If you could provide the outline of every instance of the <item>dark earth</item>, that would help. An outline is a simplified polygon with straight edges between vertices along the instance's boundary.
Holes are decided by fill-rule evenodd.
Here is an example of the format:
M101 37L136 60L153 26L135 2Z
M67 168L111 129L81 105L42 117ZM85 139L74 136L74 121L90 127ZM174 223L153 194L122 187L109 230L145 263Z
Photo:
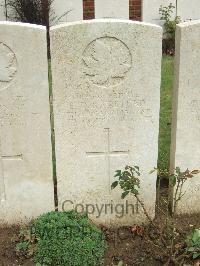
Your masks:
M118 265L119 261L123 261L123 265L142 265L146 266L169 265L176 265L172 262L170 262L167 255L170 251L170 247L165 248L155 241L160 235L160 229L163 233L163 241L166 241L166 231L165 226L166 219L164 215L162 215L166 207L165 201L166 189L163 189L161 193L163 202L162 207L161 205L162 212L157 211L157 217L154 222L158 225L157 229L152 226L142 226L134 225L130 227L124 227L117 230L108 229L104 227L101 228L105 233L109 248L106 254L104 265ZM5 227L0 228L0 266L31 266L35 265L32 258L26 258L23 256L19 256L16 254L15 247L18 240L19 226L13 226L8 228L4 226ZM184 245L184 241L187 235L191 233L193 229L200 228L200 214L191 215L179 216L174 219L174 226L176 229L177 236L174 244L179 248ZM200 266L200 261L193 261L188 257L185 265L193 265Z

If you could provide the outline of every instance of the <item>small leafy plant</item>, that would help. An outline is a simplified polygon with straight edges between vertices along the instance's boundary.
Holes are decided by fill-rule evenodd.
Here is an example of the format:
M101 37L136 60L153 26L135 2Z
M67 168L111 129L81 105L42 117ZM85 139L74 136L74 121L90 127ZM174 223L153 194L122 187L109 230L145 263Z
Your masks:
M152 220L146 209L144 204L140 198L140 192L139 194L141 176L139 166L126 166L124 170L117 170L115 176L119 179L112 183L111 188L114 189L118 186L122 189L122 193L121 198L123 199L130 194L134 196L143 208L144 213L150 222L153 229L158 236L152 239L150 237L149 240L155 246L160 247L160 251L167 261L165 265L171 265L171 263L175 263L172 265L183 265L184 261L192 256L194 259L199 258L200 254L200 230L195 230L193 234L188 237L186 241L187 247L185 243L181 243L177 242L179 234L175 225L173 216L171 217L168 212L165 215L165 222L162 227L161 225L156 223L156 220ZM174 195L174 212L175 214L178 203L183 197L186 193L183 190L183 186L186 181L187 180L200 173L200 171L198 170L189 171L188 169L182 173L179 167L177 167L173 174L168 173L167 175L169 179L170 186L176 187ZM148 173L151 174L157 171L158 177L161 174L160 169L155 168ZM142 228L135 224L132 228L132 231L137 232L137 228ZM143 229L141 233L144 233Z
M86 215L81 215L74 211L69 212L50 212L39 217L33 224L30 229L24 230L21 234L21 242L16 245L16 250L30 252L28 251L33 250L34 258L36 265L73 266L89 265L88 266L98 265L102 263L105 251L107 246L104 235L101 230L89 221Z
M172 16L174 12L175 6L174 7L172 3L170 3L169 6L163 6L161 5L159 9L160 18L163 22L164 20L164 35L163 46L163 50L166 54L170 54L173 55L175 51L175 37L176 25L180 23L181 21L181 20L180 16L176 16L173 20Z
M30 228L21 228L19 235L19 243L17 243L16 248L16 252L18 256L22 255L27 258L32 257L34 253L36 250L36 245L37 241L35 233L35 231L34 227L30 226Z
M193 259L195 259L200 258L200 229L195 229L192 233L192 234L187 237L186 241L187 247L187 251L192 254Z
M174 39L175 35L176 25L181 22L181 18L178 16L175 17L175 19L172 19L173 11L174 13L175 6L172 5L172 3L170 3L169 6L163 6L161 5L159 9L159 14L161 15L160 19L164 21L165 35L166 33L167 37L173 37Z
M120 187L123 191L121 197L123 199L130 194L132 194L137 200L141 206L148 220L153 224L153 222L145 207L145 206L139 195L140 181L139 177L141 176L139 167L137 166L132 166L134 167L128 166L126 166L124 170L117 170L115 176L116 177L119 179L112 183L111 188L111 189L115 189L119 184Z
M184 195L185 195L186 191L183 191L184 186L183 188L185 182L189 179L193 178L196 175L200 173L200 171L198 170L189 171L188 168L186 171L182 172L179 167L177 167L172 175L169 176L170 186L175 188L175 194L174 192L173 202L172 213L173 215L176 214L177 207L179 202L180 202Z

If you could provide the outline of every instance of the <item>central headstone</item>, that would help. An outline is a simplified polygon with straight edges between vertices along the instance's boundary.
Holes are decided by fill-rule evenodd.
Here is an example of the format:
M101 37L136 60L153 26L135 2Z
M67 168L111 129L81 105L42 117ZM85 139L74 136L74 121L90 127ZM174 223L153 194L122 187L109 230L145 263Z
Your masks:
M54 107L58 190L59 208L86 210L88 204L91 213L90 217L98 223L118 225L144 222L146 219L141 208L137 209L137 203L133 197L128 198L128 203L120 199L121 191L111 191L111 185L114 179L115 170L124 168L127 164L140 166L142 175L141 197L144 201L151 216L154 216L156 192L156 174L148 176L148 172L157 165L159 118L161 47L162 32L160 27L127 21L113 20L96 20L88 22L75 23L54 27L51 31L52 63ZM121 214L124 207L116 204L126 204L126 213ZM100 215L97 211L102 210Z

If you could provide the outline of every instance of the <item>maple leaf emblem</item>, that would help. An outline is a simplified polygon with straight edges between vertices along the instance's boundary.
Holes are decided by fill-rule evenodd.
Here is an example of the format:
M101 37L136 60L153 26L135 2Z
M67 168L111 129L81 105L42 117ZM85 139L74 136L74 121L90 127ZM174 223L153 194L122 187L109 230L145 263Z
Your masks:
M15 55L5 44L1 43L0 44L0 81L3 82L8 82L12 80L17 70L16 67L16 59Z
M88 46L83 55L84 71L85 74L94 84L107 87L109 86L118 85L125 77L127 73L130 69L132 64L132 57L130 52L128 48L124 43L117 39L112 37L103 37L94 41Z

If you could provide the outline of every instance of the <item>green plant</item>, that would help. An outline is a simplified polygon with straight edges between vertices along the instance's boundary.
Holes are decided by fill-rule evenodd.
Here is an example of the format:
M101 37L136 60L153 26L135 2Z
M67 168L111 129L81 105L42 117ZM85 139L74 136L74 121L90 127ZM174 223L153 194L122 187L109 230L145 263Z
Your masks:
M139 176L140 178L140 170L138 166L132 166L134 167L128 166L126 166L124 170L117 170L115 176L116 178L117 176L118 180L114 181L111 186L111 189L115 189L119 184L120 187L123 191L121 197L123 199L130 194L132 194L137 200L141 206L148 220L153 224L153 222L145 207L145 206L139 195L140 181Z
M189 171L188 168L186 171L182 172L179 167L177 167L174 172L174 173L169 176L170 187L175 188L175 194L174 192L173 202L172 213L173 215L177 213L176 212L178 204L185 194L186 192L187 191L183 191L184 187L184 183L189 179L193 178L196 175L200 173L200 171L198 170Z
M169 6L163 6L161 5L159 9L159 14L161 15L160 19L164 21L165 34L170 35L167 37L173 37L174 39L175 35L176 25L181 22L181 18L178 16L175 17L175 19L172 19L172 16L174 12L175 6L171 5L173 4L171 2Z
M158 238L152 239L148 239L154 246L159 247L162 254L168 259L165 265L171 265L170 263L174 263L173 265L182 265L186 258L188 258L187 253L189 252L193 252L193 258L199 257L199 230L194 234L187 239L188 249L182 249L182 244L176 243L178 234L173 217L170 217L168 212L166 213L164 226L163 228L154 221L153 222L151 218L146 209L144 204L140 198L139 190L140 188L140 172L138 166L126 166L124 170L117 170L115 176L119 179L112 183L111 188L114 189L119 185L123 192L121 196L123 200L127 195L132 194L138 201L142 207L146 216L153 226L154 230L158 232ZM164 173L168 175L170 185L176 188L174 198L174 212L176 211L177 203L181 200L185 193L183 190L183 185L187 179L192 177L200 172L199 170L194 170L190 172L189 170L182 172L178 166L172 175L167 172ZM154 169L149 172L150 175L156 171L159 175L164 171L154 168Z
M195 259L200 258L200 229L195 229L192 233L192 234L188 236L186 240L187 248L187 252L192 254L193 259Z
M48 265L57 265L62 266L71 265L75 266L90 265L98 265L102 261L106 247L106 244L103 233L94 225L89 222L88 218L84 215L77 214L74 210L69 212L51 212L43 215L36 220L34 224L35 234L38 240L36 253L35 254L35 262L38 263Z
M166 21L170 21L171 18L173 14L175 7L171 2L168 6L165 6L161 5L159 9L159 13L161 16L161 18L159 19Z
M29 243L25 241L26 242L21 242L16 245L16 251L18 252L22 251L26 251L28 249L29 245Z
M162 65L162 72L161 93L160 115L160 119L159 126L160 124L159 135L159 146L158 167L162 173L162 177L167 175L168 170L169 166L170 149L171 137L171 128L172 106L172 98L173 76L173 68L174 58L171 56L163 56Z
M31 257L34 253L36 249L36 245L37 241L35 234L34 227L30 226L29 228L21 228L19 234L19 243L17 243L16 248L17 255L22 255L26 257Z
M180 16L176 16L173 20L172 16L174 12L175 7L171 2L169 6L163 6L161 5L159 9L160 19L164 21L164 33L163 48L163 52L165 52L167 54L174 54L175 46L175 37L176 25L180 23L181 21L181 20Z

